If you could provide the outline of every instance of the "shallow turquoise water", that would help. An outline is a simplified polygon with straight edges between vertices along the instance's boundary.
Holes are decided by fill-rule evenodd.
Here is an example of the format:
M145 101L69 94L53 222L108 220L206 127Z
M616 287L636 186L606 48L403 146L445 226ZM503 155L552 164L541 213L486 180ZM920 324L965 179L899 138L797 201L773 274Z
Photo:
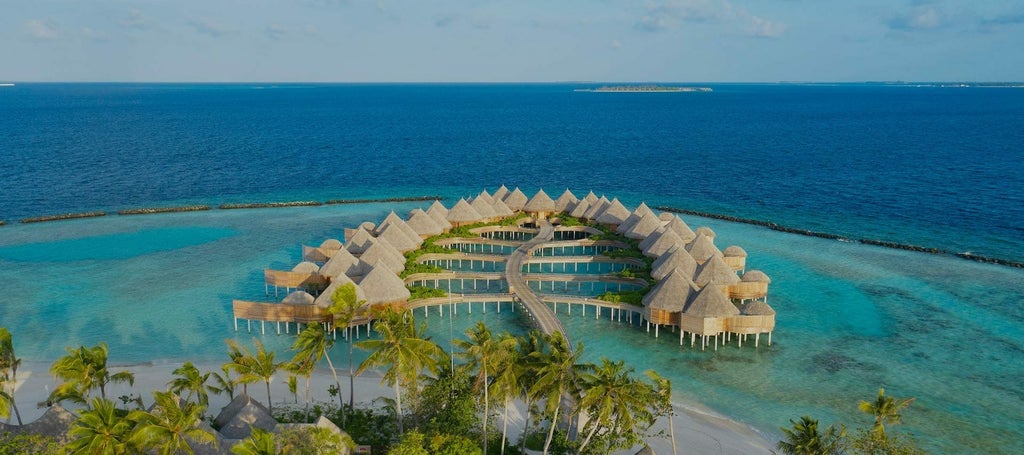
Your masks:
M638 372L651 367L672 378L678 395L773 434L790 419L807 413L828 422L869 425L856 409L857 400L872 397L882 385L892 395L917 397L902 429L915 433L927 447L941 453L1010 453L1024 437L1024 329L1023 325L1024 271L956 259L785 234L750 226L685 216L691 226L710 225L717 233L719 247L738 243L749 252L748 267L765 270L773 279L768 300L780 314L772 346L730 345L715 352L679 346L677 335L663 330L658 338L636 326L581 315L575 308L571 317L561 314L573 340L583 342L588 360L604 356L629 360ZM0 282L4 283L0 319L14 334L19 355L29 360L53 360L67 346L107 341L115 363L224 360L224 338L249 340L250 334L233 332L230 311L231 299L265 300L261 269L289 267L300 260L300 244L317 244L364 220L380 220L392 209L404 214L418 203L185 213L83 220L4 228L0 240ZM481 318L497 330L525 331L521 314L460 307L457 317L429 315L430 334L443 345ZM267 325L267 345L283 352L292 340ZM347 346L337 346L335 357L344 359ZM127 247L108 254L110 244Z

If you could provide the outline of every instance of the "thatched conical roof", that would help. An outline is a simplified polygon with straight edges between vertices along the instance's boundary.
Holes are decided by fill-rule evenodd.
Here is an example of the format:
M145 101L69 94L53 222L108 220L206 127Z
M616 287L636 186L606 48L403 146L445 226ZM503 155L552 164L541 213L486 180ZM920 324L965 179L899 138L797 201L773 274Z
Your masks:
M407 237L414 242L415 248L422 244L422 239L416 231L410 227L409 227L407 223L392 210L381 224L380 224L375 232L379 235L384 232L385 229L392 226L398 229Z
M282 303L289 304L312 304L315 302L315 298L310 294L302 290L297 290L288 294L282 301Z
M569 215L578 218L582 218L587 211L588 211L590 207L590 203L586 200L579 200L570 212Z
M343 247L343 244L339 240L335 239L326 239L321 243L320 248L329 249L339 249Z
M699 317L708 318L734 316L740 314L739 310L728 299L717 286L704 286L693 298L683 312L688 315Z
M272 431L277 423L266 408L262 404L242 393L237 395L221 412L214 421L218 427L221 435L229 439L243 439L249 437L253 428L259 428L266 431Z
M760 300L755 300L747 303L741 311L742 315L763 316L775 315L776 311L765 302Z
M596 221L601 224L612 225L618 225L625 221L631 213L617 198L614 198L605 209L598 217Z
M674 270L660 281L643 297L642 302L644 306L655 309L671 312L681 312L693 294L697 292L693 284L685 273L680 270Z
M373 264L382 263L395 273L399 273L404 270L405 259L404 256L396 256L393 252L388 250L382 237L376 243L372 245L358 258L368 264ZM360 266L364 273L370 271L364 266ZM388 231L392 231L392 228L388 228ZM386 232L382 236L388 234Z
M747 252L742 248L736 245L732 245L721 251L725 257L748 257Z
M702 234L712 239L714 239L716 236L715 232L707 226L702 226L697 228L694 232L698 235Z
M661 224L656 214L643 202L627 217L627 218L624 222L620 224L616 230L617 233L623 234L628 231L641 219L648 214L653 215L655 220L658 221L659 228Z
M685 242L689 243L696 238L696 234L678 215L673 215L666 226L666 227L672 230Z
M657 455L655 451L648 445L645 444L645 446L633 455Z
M515 213L500 199L494 197L494 202L492 205L492 207L497 216L502 217L506 217L511 216Z
M594 220L601 215L611 202L603 196L595 202L590 205L590 207L584 215L584 219L585 218L589 220Z
M342 274L332 279L331 283L315 300L314 304L322 308L330 307L333 304L332 297L336 289L347 284L351 284L355 286L357 298L359 300L365 300L366 297L364 292L361 287L354 282L349 276Z
M578 202L578 198L567 188L555 201L555 209L560 212L568 213L574 208L576 203Z
M0 424L0 428L3 428L9 431L19 431L23 433L50 437L59 443L65 443L69 441L68 432L77 419L75 415L63 407L59 404L54 404L45 411L42 416L34 421L21 426Z
M672 218L677 216L676 214L669 212L663 212L659 214L659 219L666 222L671 220Z
M740 278L736 274L734 270L726 263L722 257L717 255L712 257L706 262L700 266L693 281L699 286L704 287L709 284L718 285L731 285L740 282Z
M508 188L503 184L493 193L492 197L497 200L503 200L509 193Z
M473 223L479 221L483 218L481 214L474 209L463 197L448 211L447 220L452 223Z
M351 253L355 255L362 254L376 239L371 235L369 231L362 229L357 229L356 231L346 243L345 248Z
M661 226L638 243L638 246L642 251L650 247L664 232L668 231L668 228L664 226Z
M589 191L587 195L586 194L582 200L586 200L590 206L591 205L592 205L600 199L595 195L593 191Z
M396 273L391 270L382 262L378 262L363 278L359 283L366 295L367 304L371 305L407 301L410 296L410 292L406 287L404 282Z
M503 200L503 201L508 207L514 211L521 211L528 201L527 197L517 186L513 191L508 194Z
M494 201L494 198L488 193L486 189L483 189L474 199L480 198L478 199L483 199L488 205L492 205Z
M421 209L414 209L410 214L406 224L416 232L419 236L431 236L441 234L445 228L436 222L437 221L424 211Z
M759 270L747 270L741 278L741 281L746 282L758 282L771 283L771 279L763 272Z
M378 242L383 240L400 252L404 252L411 251L417 248L417 243L404 232L396 224L385 225L377 238Z
M652 264L650 276L657 280L663 279L674 270L681 270L683 274L691 279L695 277L698 265L692 257L681 245L677 245L668 250L666 253L658 257Z
M646 249L642 250L643 254L647 256L657 258L664 254L674 246L681 246L685 245L681 239L672 230L667 230L654 241Z
M319 272L321 276L329 277L333 279L339 275L357 276L364 274L363 270L359 266L359 259L346 249L341 249L334 255L321 267Z
M301 273L317 273L320 267L316 264L312 262L306 261L298 263L294 268L293 266L292 272Z
M714 256L722 257L722 254L714 244L711 238L703 234L698 234L696 238L687 246L687 249L693 257L699 263L704 263Z
M661 222L654 213L650 212L643 216L622 234L628 238L637 239L645 239L661 227Z
M450 229L452 226L447 218L448 209L443 206L439 201L435 200L425 212L444 230Z
M480 214L483 219L491 219L497 217L491 202L487 200L479 197L473 199L470 203L474 210L475 210Z
M531 213L544 212L550 213L556 211L554 201L545 193L543 189L541 189L523 206L522 210L526 212L533 212Z

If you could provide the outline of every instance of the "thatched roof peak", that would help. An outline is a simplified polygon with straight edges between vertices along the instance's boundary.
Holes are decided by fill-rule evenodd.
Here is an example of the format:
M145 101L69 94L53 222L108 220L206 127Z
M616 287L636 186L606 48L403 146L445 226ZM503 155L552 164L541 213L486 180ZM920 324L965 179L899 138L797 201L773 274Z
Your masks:
M579 200L567 187L566 189L555 201L555 209L560 212L565 212L567 213L572 210L572 209Z
M404 282L395 272L391 270L382 262L378 262L372 268L361 280L360 285L365 293L367 303L371 305L406 301L410 296L410 292L405 286Z
M590 209L590 204L586 199L578 201L578 202L569 213L571 217L582 218L587 211Z
M627 232L642 218L649 213L654 216L656 221L658 221L659 225L661 220L657 218L657 215L642 201L641 204L628 216L624 222L620 224L616 230L617 233L623 234Z
M522 210L528 212L546 212L550 213L555 211L555 202L545 193L543 189L541 189L523 206Z
M321 267L319 272L322 276L329 277L333 279L339 275L357 276L363 273L359 266L359 259L346 249L342 248L336 253Z
M282 303L289 304L312 304L315 302L315 298L310 294L302 290L297 290L288 294L282 301Z
M448 209L443 206L440 202L435 200L433 204L428 209L426 212L442 229L446 230L452 227L450 223L447 219Z
M771 279L763 272L759 270L747 270L741 278L741 281L746 282L759 282L770 283Z
M355 283L350 277L344 274L342 274L333 278L330 285L316 298L314 303L321 308L326 308L332 305L333 303L332 297L336 289L346 284L351 284L355 286L357 298L359 300L365 300L365 294L360 286ZM365 267L369 270L369 265Z
M661 227L661 222L654 213L650 212L644 215L638 220L628 229L623 233L627 238L636 239L645 239Z
M668 230L668 228L664 226L661 226L638 243L638 247L643 251L650 247L662 234Z
M492 205L492 202L488 202L487 200L479 197L473 199L470 203L474 210L475 210L480 214L483 219L491 219L497 216Z
M396 224L384 225L377 238L379 244L382 241L386 242L400 252L405 252L413 250L417 248L417 242L408 235Z
M599 200L599 199L592 190L588 192L588 194L582 199L587 201L589 203L588 204L592 205Z
M521 211L528 201L527 197L517 186L513 191L508 194L503 200L503 201L508 207L514 211Z
M690 255L681 245L676 245L671 248L664 254L660 256L652 263L651 270L651 277L657 280L663 279L675 270L679 270L686 276L691 278L695 276L698 266L697 262Z
M706 318L718 318L739 315L740 313L736 306L732 304L722 291L716 286L705 286L694 296L692 300L683 311L687 315Z
M666 230L652 243L648 247L642 251L644 255L656 258L664 254L674 246L679 246L684 245L683 241L672 230Z
M732 245L724 249L722 252L725 257L748 257L747 252L742 248L736 245Z
M494 197L494 202L492 205L492 207L497 216L504 217L512 216L515 213L500 199Z
M494 198L488 193L486 189L484 189L473 199L483 199L488 205L492 205L494 201Z
M618 225L624 222L629 217L631 213L617 198L613 198L603 212L598 216L596 220L598 223L610 225Z
M722 257L717 255L712 257L700 267L693 281L699 286L704 287L708 285L731 285L740 282L740 278L736 274L734 270L726 263Z
M395 232L393 228L388 228L389 231L382 234L382 238L368 248L359 258L360 260L370 264L384 263L387 267L395 273L399 273L404 270L405 258L394 250L389 250L386 245L391 244L383 236L388 235L388 232ZM364 273L368 272L365 266L360 266Z
M406 224L420 236L431 236L443 233L444 227L437 223L438 222L426 212L421 209L415 209L410 212L410 215Z
M722 254L714 244L712 238L700 233L686 248L698 263L704 263L714 256L722 256Z
M604 211L608 206L611 202L605 197L603 196L591 205L584 217L589 220L596 220Z
M747 303L741 311L742 315L763 316L775 315L777 312L764 301L760 300L755 300Z
M378 237L383 233L385 229L392 226L399 229L406 237L414 243L414 249L422 243L422 239L416 231L410 227L408 225L405 220L404 220L393 211L388 215L385 219L378 227L376 231ZM398 246L392 242L394 246Z
M435 199L428 208L427 211L429 213L433 211L439 212L444 215L447 215L448 211L447 207L444 206L440 201Z
M695 287L685 273L679 270L674 270L658 283L643 297L642 302L644 306L655 309L671 312L681 312L692 295L696 293Z
M702 234L712 239L714 239L716 236L715 232L707 226L702 226L697 228L694 232L698 235Z
M357 229L350 239L347 242L345 248L351 253L356 255L361 254L373 243L375 242L375 238L370 233L370 232L364 229Z
M292 272L301 273L317 273L320 268L317 264L307 261L302 261L292 268Z
M458 201L447 214L447 220L452 223L471 223L479 221L484 217L478 212L463 198Z
M509 193L508 189L503 183L494 193L492 197L497 200L503 200Z
M333 239L327 239L322 242L319 247L325 249L338 249L342 248L342 244L339 240L331 238Z
M672 215L667 225L667 228L673 230L684 242L691 243L696 237L696 233L677 215Z

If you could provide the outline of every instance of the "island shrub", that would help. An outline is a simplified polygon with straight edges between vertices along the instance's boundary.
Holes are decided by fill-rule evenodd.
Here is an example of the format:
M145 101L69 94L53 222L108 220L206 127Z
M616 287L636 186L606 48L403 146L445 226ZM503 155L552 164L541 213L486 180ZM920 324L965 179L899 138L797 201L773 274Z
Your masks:
M445 297L449 294L443 289L415 285L406 286L410 292L410 300L413 300L431 298Z

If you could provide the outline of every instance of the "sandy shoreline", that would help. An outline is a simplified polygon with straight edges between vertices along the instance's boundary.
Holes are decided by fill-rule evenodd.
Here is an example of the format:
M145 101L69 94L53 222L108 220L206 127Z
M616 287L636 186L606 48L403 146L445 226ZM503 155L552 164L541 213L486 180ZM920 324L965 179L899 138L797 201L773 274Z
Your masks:
M770 453L775 444L747 425L677 402L674 426L678 453L728 454ZM19 370L19 383L15 395L24 423L35 421L46 409L40 406L54 387L54 380L48 373L49 363L24 362ZM116 384L108 385L107 396L120 406L119 396L131 394L141 394L146 405L152 404L151 390L164 390L173 376L172 372L181 364L170 364L156 365L135 365L110 367L111 373L128 370L135 374L135 386ZM355 379L355 402L368 407L376 397L393 397L393 389L381 383L379 374L368 373ZM271 384L271 392L274 403L303 406L304 380L299 378L298 404L287 389L287 374L282 373L275 376ZM318 369L311 379L311 401L328 402L332 399L326 389L334 382L330 372L325 366ZM523 403L518 403L508 413L509 439L517 440L523 425ZM667 438L649 438L647 442L659 454L671 454L671 443ZM229 402L226 396L210 395L210 413L215 414ZM249 385L249 394L261 402L266 401L266 390L262 383ZM202 371L220 371L220 363L198 363L197 367ZM348 397L348 377L339 369L339 377L346 402ZM654 431L668 428L668 420L663 418L656 423ZM639 447L631 451L621 451L622 454L633 454ZM70 409L73 405L65 404Z

